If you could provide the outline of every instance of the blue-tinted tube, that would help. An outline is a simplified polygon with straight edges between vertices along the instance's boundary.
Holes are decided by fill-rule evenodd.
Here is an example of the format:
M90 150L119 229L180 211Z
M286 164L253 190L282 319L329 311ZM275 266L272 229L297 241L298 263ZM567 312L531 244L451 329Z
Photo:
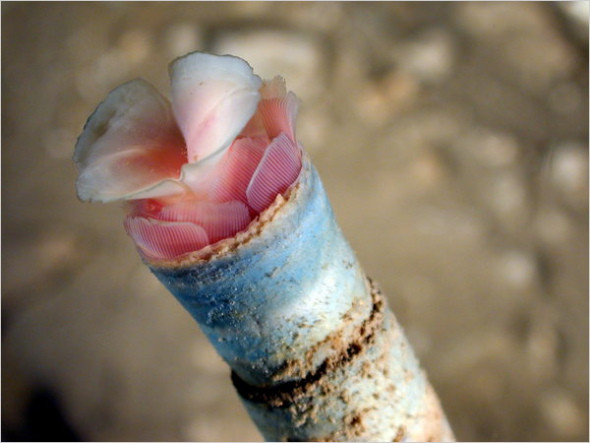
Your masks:
M180 261L147 263L151 270L196 320L215 348L232 369L232 379L243 402L266 439L278 441L295 440L452 440L453 436L437 399L394 317L374 284L368 280L335 221L331 207L317 172L305 155L301 175L284 198L280 197L243 233Z

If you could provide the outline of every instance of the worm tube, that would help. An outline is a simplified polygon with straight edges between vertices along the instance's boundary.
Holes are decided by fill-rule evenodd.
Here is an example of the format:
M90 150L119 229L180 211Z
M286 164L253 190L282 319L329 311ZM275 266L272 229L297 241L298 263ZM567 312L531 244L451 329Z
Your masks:
M177 125L158 132L162 141L139 140L159 155L162 144L174 144L181 132L187 148L174 148L165 168L155 168L159 175L148 179L144 169L137 180L110 186L108 198L116 194L131 201L126 225L148 267L195 319L232 371L232 382L254 422L267 440L280 441L308 440L437 441L454 439L436 396L396 320L374 282L367 278L338 226L317 171L295 140L292 122L296 103L278 81L260 83L233 57L230 68L240 71L215 91L191 97L222 98L222 106L205 107L182 96L181 104L176 106L173 80L173 106L190 110ZM231 90L247 115L231 116L230 136L210 123L234 106L226 91ZM200 62L195 74L182 70L183 89L192 75L198 79L197 85L207 84L207 70L216 70L215 85L219 86L218 66ZM84 193L101 197L102 173L86 173ZM237 173L230 166L231 151L249 152L242 164L251 165ZM125 115L142 116L141 109L135 113L123 113L123 124L106 127L129 128ZM76 151L91 154L97 149L83 143ZM129 137L115 137L108 129L104 133L121 143ZM101 106L121 104L120 100L107 99ZM91 118L86 127L103 127ZM198 172L186 173L185 161ZM234 171L227 179L217 180L228 170ZM210 55L196 61L217 62ZM126 106L136 107L135 101L126 99ZM228 217L234 223L232 228L225 228ZM79 162L82 176L88 166ZM141 144L134 139L126 145ZM112 150L102 147L109 157Z

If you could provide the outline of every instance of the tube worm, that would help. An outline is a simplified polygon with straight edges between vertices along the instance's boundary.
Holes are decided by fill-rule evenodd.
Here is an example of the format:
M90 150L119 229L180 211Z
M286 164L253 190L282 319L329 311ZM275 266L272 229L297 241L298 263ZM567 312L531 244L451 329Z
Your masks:
M454 438L436 395L378 287L365 274L337 224L317 171L296 139L294 123L298 102L279 77L263 82L246 62L234 56L218 56L196 52L174 61L170 66L172 103L142 79L129 82L112 91L90 117L76 145L74 159L81 171L76 185L80 200L106 202L125 199L127 210L125 225L146 265L188 311L232 370L231 379L246 409L266 439L277 441L307 440L442 441Z

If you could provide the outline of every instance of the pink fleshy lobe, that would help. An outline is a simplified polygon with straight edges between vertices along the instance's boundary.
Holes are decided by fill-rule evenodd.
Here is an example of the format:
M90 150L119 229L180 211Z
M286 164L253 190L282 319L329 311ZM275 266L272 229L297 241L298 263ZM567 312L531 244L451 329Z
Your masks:
M273 139L283 132L287 134L292 141L295 141L295 119L297 112L299 103L295 95L291 92L287 92L284 80L278 76L269 81L264 83L262 90L262 99L259 105L258 113L269 139Z
M258 137L256 138L241 138L235 141L225 154L218 167L217 173L211 184L209 191L210 198L214 201L224 202L231 201L241 201L247 204L246 190L254 172L261 160L269 142L266 137Z
M241 231L251 222L250 210L244 203L237 201L219 203L203 201L182 200L178 202L166 205L156 200L137 201L131 213L126 219L125 226L128 233L135 241L140 250L149 258L171 258L187 253L232 236Z
M220 240L234 235L245 228L251 220L248 208L244 203L237 201L232 201L219 203L207 201L185 201L163 207L159 215L161 220L169 222L177 221L194 223L200 226L204 229L208 236L210 243L216 242Z
M261 161L253 175L246 192L248 203L256 212L261 212L271 204L279 193L283 193L297 178L301 169L301 159L299 149L295 143L284 132L277 136L267 148Z
M201 227L189 222L168 222L162 223L156 220L139 217L127 217L125 221L125 228L128 234L132 237L138 248L147 258L155 259L172 258L180 256L191 252L200 249L210 243L206 231Z
M143 255L150 260L175 259L235 235L242 230L295 182L302 168L302 152L295 138L295 119L299 102L294 94L286 90L284 80L279 77L262 82L247 63L236 57L194 53L176 60L170 67L172 94L171 104L150 85L138 79L113 91L90 118L76 146L75 160L80 170L78 193L83 200L111 201L121 199L128 201L128 215L125 221L125 228Z

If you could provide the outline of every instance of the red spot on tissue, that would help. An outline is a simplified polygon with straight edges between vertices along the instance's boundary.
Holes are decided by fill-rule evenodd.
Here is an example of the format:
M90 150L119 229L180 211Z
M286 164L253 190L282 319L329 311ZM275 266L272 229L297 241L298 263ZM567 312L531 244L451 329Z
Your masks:
M219 203L189 200L158 207L158 202L142 202L125 221L125 228L137 245L147 257L155 259L170 259L202 248L225 238L231 237L245 228L251 220L249 209L244 203L236 201Z
M130 207L131 205L130 215L133 216L152 217L156 217L160 212L163 206L164 206L162 202L156 199L142 199L129 202Z

